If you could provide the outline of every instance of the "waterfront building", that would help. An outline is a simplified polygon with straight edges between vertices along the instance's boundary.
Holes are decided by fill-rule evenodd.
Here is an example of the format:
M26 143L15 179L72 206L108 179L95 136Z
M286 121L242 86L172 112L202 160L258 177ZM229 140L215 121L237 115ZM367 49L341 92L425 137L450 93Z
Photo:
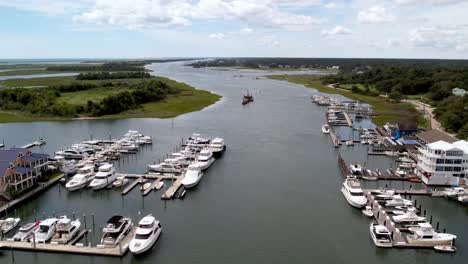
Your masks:
M431 143L419 148L418 161L415 170L416 175L420 176L423 182L428 185L447 185L456 186L460 184L466 184L468 176L468 142L461 140L451 143L443 141L438 141Z
M7 150L0 150L0 198L9 197L7 193L8 189L14 190L15 192L19 193L33 186L37 181L37 180L47 168L48 156L47 154L35 153L26 148L12 148Z
M449 143L453 143L457 141L458 141L458 139L445 132L438 129L432 129L427 131L426 131L416 134L416 138L422 143L420 144L428 144L433 143L439 141L444 141Z

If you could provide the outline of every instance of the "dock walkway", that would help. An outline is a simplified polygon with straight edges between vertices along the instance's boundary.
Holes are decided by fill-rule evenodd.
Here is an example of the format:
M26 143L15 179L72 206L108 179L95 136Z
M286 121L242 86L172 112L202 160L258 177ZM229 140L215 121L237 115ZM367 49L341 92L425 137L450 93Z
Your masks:
M133 237L136 227L133 227L132 229L122 241L120 245L112 248L105 248L97 246L71 245L62 245L46 244L38 243L34 244L30 242L0 241L0 249L22 250L25 251L46 252L57 253L65 253L87 255L109 256L118 257L122 257L127 253L128 249L128 245L130 241Z
M343 113L347 123L349 127L352 127L352 121L346 111L343 112Z
M176 192L180 187L182 185L182 181L184 177L185 176L181 176L183 175L179 176L177 180L169 187L161 197L161 199L172 199L172 198Z

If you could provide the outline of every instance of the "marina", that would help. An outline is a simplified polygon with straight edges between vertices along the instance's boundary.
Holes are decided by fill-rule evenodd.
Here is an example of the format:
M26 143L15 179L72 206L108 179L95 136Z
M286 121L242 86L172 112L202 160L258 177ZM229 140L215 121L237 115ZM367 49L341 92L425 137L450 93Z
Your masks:
M44 254L39 251L10 250L7 246L2 249L1 262L12 263L12 254L16 263L106 263L147 263L199 262L215 263L222 259L229 263L283 263L288 261L303 262L313 259L326 263L361 263L362 259L378 263L413 262L439 263L445 261L464 263L463 253L466 249L466 213L460 205L446 199L422 195L417 198L419 203L457 236L457 254L438 254L432 250L376 250L369 233L369 219L358 210L350 207L340 193L343 176L337 164L338 153L320 129L325 122L324 109L306 100L317 91L297 85L262 78L253 80L254 73L245 77L233 77L236 72L217 72L207 69L194 69L168 64L152 66L159 74L211 90L224 96L219 103L201 111L178 117L173 120L162 119L84 120L69 122L55 122L3 125L1 134L12 144L20 145L31 140L31 134L42 135L47 142L43 150L52 156L55 151L89 139L90 133L95 138L109 138L109 130L114 135L123 135L131 128L153 137L156 141L151 145L142 146L136 154L121 154L119 159L112 161L119 176L123 175L130 180L122 189L113 188L96 191L85 189L72 193L60 184L53 185L43 193L17 207L8 211L8 215L21 217L22 222L32 222L35 218L43 220L42 214L53 215L87 214L88 225L91 213L96 219L96 223L103 223L115 213L131 216L135 224L142 216L152 213L164 224L165 232L151 252L137 259L131 254L125 254L118 260L95 255L60 253ZM187 191L187 200L161 200L161 196L171 188L175 194L171 179L166 180L167 184L163 189L145 196L135 188L123 196L121 191L141 176L151 181L158 177L147 172L145 167L175 151L173 146L195 131L203 135L221 136L230 144L226 154L209 169L197 188ZM391 157L384 155L367 155L367 145L357 144L352 147L341 147L339 151L346 164L367 162L369 169L390 168ZM421 184L407 181L362 180L363 191L383 189L386 184L388 189L405 190L412 184L416 190L423 188ZM262 99L244 108L239 106L239 93L253 83L262 93ZM100 236L98 224L95 232L88 233L88 241L92 241L95 249ZM294 230L283 231L280 227L289 223L294 218ZM330 237L330 226L341 235L339 239ZM347 125L335 130L337 138L344 134L340 129L350 129ZM271 239L283 241L277 244L264 243ZM252 122L253 117L260 118L266 122ZM313 201L305 206L303 201Z

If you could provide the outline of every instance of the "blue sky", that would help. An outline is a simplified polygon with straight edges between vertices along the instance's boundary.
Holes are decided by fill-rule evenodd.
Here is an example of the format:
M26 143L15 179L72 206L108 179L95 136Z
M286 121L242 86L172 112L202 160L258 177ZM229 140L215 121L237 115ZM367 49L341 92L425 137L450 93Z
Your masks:
M77 0L73 1L57 0L0 0L0 58L122 58L231 56L350 57L437 58L468 59L468 0L299 0L295 1L283 0Z

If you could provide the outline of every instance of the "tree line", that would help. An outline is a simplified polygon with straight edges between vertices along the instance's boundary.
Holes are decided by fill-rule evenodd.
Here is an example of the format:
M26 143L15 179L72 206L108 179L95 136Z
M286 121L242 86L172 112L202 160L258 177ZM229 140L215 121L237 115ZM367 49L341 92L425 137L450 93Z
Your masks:
M125 79L146 78L151 78L151 75L147 72L139 71L135 71L137 72L113 72L115 73L107 72L97 72L81 73L75 78L78 80L100 80L121 79Z
M112 95L110 95L99 102L88 101L82 105L76 105L58 101L62 92L77 91L91 89L96 84L74 84L44 88L26 88L4 89L0 89L0 110L6 110L23 111L27 113L47 116L62 117L92 116L97 117L105 115L116 114L131 109L139 108L141 104L163 100L170 94L175 94L181 91L176 87L170 86L164 82L157 80L151 80L147 81L142 81L129 86L130 91L125 91Z
M45 69L48 71L145 71L141 64L135 64L124 62L107 62L109 63L97 64L78 64L62 65L58 65L50 66Z

